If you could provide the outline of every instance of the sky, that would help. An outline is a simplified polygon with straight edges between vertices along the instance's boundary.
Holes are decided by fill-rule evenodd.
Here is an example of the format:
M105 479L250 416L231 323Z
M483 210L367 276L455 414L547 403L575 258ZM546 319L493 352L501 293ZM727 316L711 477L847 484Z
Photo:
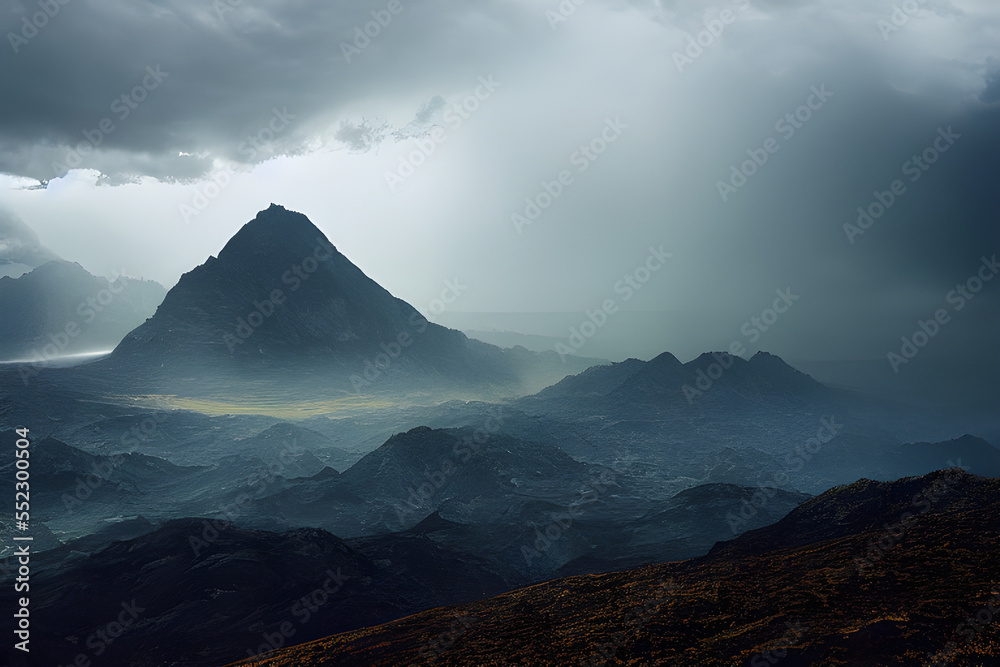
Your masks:
M984 279L999 248L1000 6L991 0L845 0L684 2L627 0L315 1L68 0L65 4L14 0L1 11L0 218L10 229L26 224L51 251L100 275L122 270L171 286L272 202L306 214L346 256L386 288L439 321L541 334L572 344L572 327L600 321L591 349L585 336L577 352L620 358L671 351L683 360L737 343L796 359L830 362L868 360L895 377L948 365L986 381L999 366L1000 280ZM915 335L924 343L904 363L891 361ZM450 304L434 302L450 284L460 286Z

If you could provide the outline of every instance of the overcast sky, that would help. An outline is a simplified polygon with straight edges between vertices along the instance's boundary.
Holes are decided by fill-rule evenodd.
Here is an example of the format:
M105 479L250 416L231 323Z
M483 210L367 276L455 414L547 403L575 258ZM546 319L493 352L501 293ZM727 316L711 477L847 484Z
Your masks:
M941 307L951 316L926 353L996 363L1000 316L1000 279L989 283L959 311L946 295L1000 250L1000 6L993 0L810 0L793 2L552 1L387 2L72 0L47 17L37 3L15 0L3 7L0 114L0 216L21 219L55 253L105 276L121 269L171 286L271 202L305 213L366 274L425 312L450 279L466 287L441 320L471 312L569 312L580 316L611 298L620 311L655 311L655 325L621 351L620 357L670 350L683 359L736 342L800 359L883 359ZM741 328L787 289L797 298L756 341ZM671 256L626 303L619 281L635 273L660 246ZM851 230L859 206L879 213L875 191L896 200L866 229ZM637 321L621 312L611 315L608 331ZM535 219L526 197L548 205ZM905 164L926 151L935 163ZM421 162L410 174L400 161Z

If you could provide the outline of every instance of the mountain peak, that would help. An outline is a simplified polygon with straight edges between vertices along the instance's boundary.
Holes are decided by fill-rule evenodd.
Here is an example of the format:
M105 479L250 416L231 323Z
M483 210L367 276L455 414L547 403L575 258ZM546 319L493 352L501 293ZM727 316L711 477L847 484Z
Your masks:
M742 357L732 354L726 351L711 351L702 353L696 358L684 365L694 368L697 368L724 360L726 364L740 366L748 362Z
M44 263L20 276L25 279L25 284L35 281L42 282L65 279L88 279L94 277L88 272L79 263L56 259ZM16 278L8 277L11 281Z
M757 364L766 364L777 367L793 368L780 357L765 351L758 351L750 358L749 362Z
M217 256L222 260L244 259L251 257L274 256L276 251L285 250L304 257L313 252L316 247L321 247L327 252L336 253L336 249L329 241L323 232L311 222L307 216L272 203L269 208L258 212L254 219L246 223L227 243Z
M120 374L125 368L138 384L162 386L181 384L183 391L218 392L236 378L278 378L312 396L316 391L341 392L426 390L430 382L449 386L498 387L518 382L518 369L498 347L471 343L464 334L428 322L418 311L380 286L334 247L320 229L304 215L273 203L240 228L217 255L184 274L167 295L155 315L130 333L103 364L93 368Z
M683 365L676 356L669 352L664 352L651 359L648 363L648 365L658 367L663 367L675 369L682 367Z
M764 351L760 351L752 356L748 363L751 368L755 368L759 371L775 379L782 378L788 381L811 384L815 382L812 377L808 375L790 365L778 356Z

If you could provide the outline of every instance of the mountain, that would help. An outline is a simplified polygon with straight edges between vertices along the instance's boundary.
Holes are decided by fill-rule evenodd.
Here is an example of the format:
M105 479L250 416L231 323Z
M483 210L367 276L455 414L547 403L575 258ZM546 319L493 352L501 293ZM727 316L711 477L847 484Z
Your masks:
M966 433L961 437L944 442L932 443L923 442L901 445L889 455L895 454L895 459L910 469L910 474L920 474L931 468L941 466L943 461L959 462L969 471L984 477L1000 477L1000 450L985 440Z
M286 477L308 477L316 474L329 465L338 470L344 470L357 461L358 457L336 446L333 440L315 431L286 422L280 422L253 436L234 443L244 455L252 454L260 458L271 468Z
M814 493L852 479L867 478L877 480L892 480L904 476L923 475L947 465L960 466L971 472L986 477L1000 477L1000 450L984 440L970 435L938 443L899 443L892 439L854 434L838 435L811 455L809 462L798 458L795 462L799 470L789 472L789 476L796 488Z
M217 255L184 275L168 293L153 317L128 334L110 357L91 367L160 388L169 387L184 395L197 394L209 385L231 397L233 380L267 387L277 380L282 388L331 397L346 397L401 391L425 394L435 389L490 388L503 394L523 392L523 384L537 389L585 366L585 360L563 365L555 353L543 354L497 348L427 321L416 309L389 293L342 255L306 216L273 204L241 228Z
M601 405L628 406L628 413L645 412L650 408L679 410L694 409L722 409L741 408L751 404L776 405L780 410L788 404L805 404L837 399L838 393L788 365L778 357L765 352L758 352L749 360L722 352L705 353L684 364L667 351L646 362L630 358L622 362L592 367L576 375L569 376L531 397L521 400L524 405L544 407L549 404L556 410L586 413Z
M252 449L224 455L206 465L179 466L165 459L134 452L92 454L54 438L32 440L31 517L36 527L45 526L55 532L61 541L88 536L113 523L140 516L151 522L162 522L178 516L223 516L249 526L264 527L299 525L304 523L277 516L262 499L292 487L303 487L337 477L337 472L323 464L310 450L293 448L263 449L264 459L255 455ZM13 459L0 465L0 490L14 494L14 463ZM15 437L12 431L0 432L5 442L13 442ZM0 526L0 535L7 536L14 533L8 524ZM14 547L0 545L0 556Z
M154 491L160 491L170 482L194 475L199 469L179 467L163 459L135 453L118 454L113 456L93 455L53 438L46 438L32 443L31 452L32 470L31 499L32 517L39 521L63 518L78 512L85 512L104 502L121 508ZM8 477L0 485L14 493L14 461L12 459L0 465L0 472ZM0 433L3 442L13 442L15 438L12 431Z
M94 276L77 264L58 260L47 262L18 278L0 277L0 311L18 316L0 318L0 359L46 362L68 355L112 349L128 333L151 315L164 296L165 289L156 282L122 277L111 280Z
M647 362L633 373L626 377L615 387L605 394L632 400L639 396L647 397L653 395L666 395L677 393L684 382L689 380L691 373L689 368L680 362L675 356L668 352L664 352Z
M572 490L579 476L585 477L588 466L574 460L557 448L538 443L527 442L484 428L482 434L470 429L445 430L418 427L394 436L375 451L367 455L343 474L342 483L350 485L355 492L386 498L399 494L401 488L416 487L432 478L436 493L494 497L515 491L525 493L537 484L548 491L566 487ZM563 475L572 478L564 482Z
M259 651L346 628L359 627L400 616L419 606L418 597L381 568L327 532L305 529L280 534L245 530L200 518L171 521L151 533L113 545L93 555L67 555L71 545L33 556L31 587L32 636L30 665L69 665L82 653L96 664L162 667L169 665L214 665ZM12 593L2 592L0 598L6 609L13 605ZM126 630L107 632L110 623L120 623ZM3 658L10 657L11 648L4 648Z
M644 497L634 477L602 466L577 462L557 448L496 433L486 435L473 429L434 429L419 427L394 436L341 474L295 479L257 502L254 510L262 516L281 516L290 525L316 525L350 540L375 559L384 550L398 547L397 538L403 534L418 535L453 554L461 554L478 563L488 563L491 571L512 587L568 573L595 572L702 555L719 541L777 520L810 496L781 489L760 489L728 484L709 484L685 490L661 501ZM759 493L766 493L768 503L743 519L744 506Z
M104 645L108 663L122 666L215 665L256 653L380 623L437 607L481 600L531 581L504 559L522 560L521 543L536 539L529 527L510 524L518 518L507 513L491 523L459 523L435 511L404 531L343 540L323 530L306 528L276 532L251 529L216 518L175 519L154 527L142 516L109 524L94 534L36 554L33 550L32 609L38 620L31 651L39 664L70 664L75 655L97 647L96 632L117 618L122 604L136 606L129 630ZM731 533L721 513L748 490L717 485L688 491L631 526L641 528L640 552L688 556L703 553L711 543ZM625 555L626 544L602 543L602 531L612 530L615 516L629 514L629 497L613 497L616 488L598 492L604 505L587 503L565 540L581 541L612 563L614 554ZM779 515L785 505L802 499L785 493L760 518L759 526ZM11 590L0 590L0 604L8 603ZM80 459L80 455L67 450L67 458Z
M625 381L639 373L652 363L631 358L622 362L593 366L576 375L571 375L537 393L537 397L548 398L592 396L605 396L622 385ZM669 358L676 359L668 353L663 353Z
M317 525L346 537L407 529L447 504L450 518L464 524L489 523L500 520L511 524L518 513L541 502L563 507L580 496L580 489L605 468L577 462L556 447L522 440L499 433L491 422L491 430L415 428L395 435L337 476L293 480L293 484L260 500L263 513L291 517L300 525Z
M713 399L738 397L745 400L760 397L767 399L781 398L790 394L805 395L822 395L830 393L825 386L790 366L777 356L764 352L755 353L749 360L722 352L702 353L691 362L683 363L669 353L663 353L635 370L607 395L623 400L644 402L668 400L677 401L681 399L690 404L701 398Z
M109 455L122 452L137 452L168 459L180 465L210 465L222 457L238 453L271 461L285 450L285 443L276 451L275 434L282 433L293 437L287 442L289 451L298 446L293 443L326 444L332 441L321 437L314 440L310 430L304 428L301 441L293 440L297 431L280 428L266 432L280 423L273 417L249 414L211 416L189 410L147 411L128 405L112 410L112 403L103 403L96 414L91 400L88 411L71 419L66 416L51 435L89 452ZM63 398L63 407L76 404Z
M717 543L741 532L770 525L781 519L811 497L804 494L772 488L751 488L729 484L712 483L690 488L665 501L653 503L641 518L630 520L609 521L600 533L591 530L590 543L601 545L583 556L569 561L558 569L559 576L610 571L653 563L685 559L705 554ZM752 515L745 508L749 500L767 499L754 508Z
M440 666L480 665L525 664L544 666L626 664L760 667L764 665L894 667L935 664L969 666L1000 664L1000 648L994 627L1000 594L1000 481L979 478L954 469L884 484L865 481L831 490L799 507L775 525L748 533L702 558L607 574L565 578L469 604L434 609L380 626L345 633L268 654L268 667L318 667L322 665L366 665L381 667L417 662L432 655Z
M975 472L990 476L998 472L997 450L984 441L950 440L969 427L930 409L918 410L876 396L825 386L771 354L760 351L748 359L713 351L685 363L666 352L648 361L633 360L597 366L564 379L538 393L512 401L505 430L520 437L552 443L579 460L617 467L639 467L653 483L642 490L652 498L657 486L674 493L685 487L712 482L772 486L812 493L866 476L885 480L928 472L961 460ZM899 444L916 441L944 443L903 447Z
M63 540L90 534L101 524L144 513L163 513L179 506L191 508L199 489L210 489L212 485L232 481L228 475L200 468L177 466L163 459L136 453L126 453L109 456L91 454L53 438L31 441L31 516L35 528L45 526L55 531ZM0 489L12 495L15 491L15 460L11 458L0 466ZM13 442L16 437L12 431L0 432L2 442ZM13 550L12 544L0 547L0 555ZM4 527L0 534L12 534Z
M698 483L719 482L774 485L765 475L779 466L779 460L822 430L825 441L840 432L827 433L824 424L870 407L849 394L826 387L772 355L759 352L749 360L719 352L707 353L684 364L667 351L648 361L633 360L598 366L566 378L539 393L516 400L508 430L521 436L552 442L577 459L603 464L641 466L673 492Z
M764 528L749 531L733 541L717 544L712 553L723 556L758 554L844 538L855 534L890 533L891 542L899 542L913 522L927 516L978 510L1000 504L1000 480L970 474L958 468L937 471L918 477L908 477L888 482L863 479L849 485L835 487L816 497L803 503L780 520Z
M337 632L377 624L435 606L470 601L509 589L505 582L487 569L484 559L453 553L416 533L385 537L377 549L342 540L323 530L305 528L279 532L251 530L211 518L172 519L150 531L141 516L118 532L142 532L138 537L126 537L95 552L91 548L95 539L85 538L32 556L31 590L32 616L31 665L70 665L81 652L90 656L93 663L130 667L215 665ZM14 608L13 586L0 589L0 606ZM116 621L127 627L125 633L109 633L105 630ZM0 651L0 658L11 658L10 646Z

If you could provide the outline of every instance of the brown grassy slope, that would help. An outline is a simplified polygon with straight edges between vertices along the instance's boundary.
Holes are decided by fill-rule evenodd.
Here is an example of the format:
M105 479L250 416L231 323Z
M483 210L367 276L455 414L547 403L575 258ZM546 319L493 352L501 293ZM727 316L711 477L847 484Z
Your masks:
M414 664L457 665L745 665L752 667L929 665L951 643L949 665L1000 665L1000 501L1000 481L971 477L951 506L918 515L907 524L905 533L860 573L856 559L873 554L872 544L887 537L884 528L758 554L762 541L782 542L781 532L796 524L796 517L739 539L704 558L603 575L580 576L549 582L459 607L435 609L380 626L346 633L280 651L239 666L312 667L339 665L404 666ZM873 494L869 482L862 495L834 497L849 514ZM978 613L986 625L957 626ZM828 516L829 503L816 516Z

